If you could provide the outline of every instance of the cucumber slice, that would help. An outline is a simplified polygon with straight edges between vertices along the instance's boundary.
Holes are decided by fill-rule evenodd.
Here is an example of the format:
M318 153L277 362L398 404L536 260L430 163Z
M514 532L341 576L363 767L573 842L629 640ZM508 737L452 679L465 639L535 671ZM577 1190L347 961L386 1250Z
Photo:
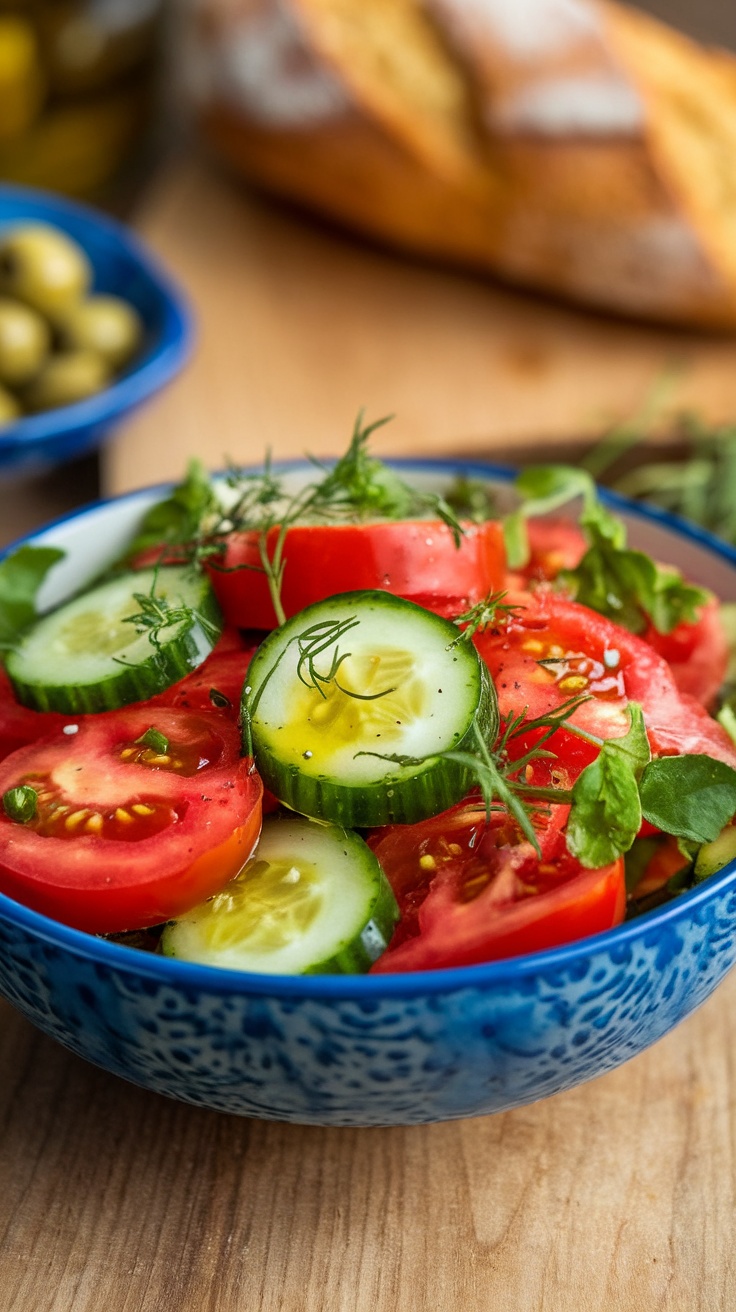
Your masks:
M696 857L694 872L697 881L703 880L716 873L736 857L736 825L727 825L716 839L701 846Z
M488 675L472 644L459 642L457 626L412 603L382 591L344 593L310 606L266 638L250 664L242 697L245 752L254 755L265 785L290 809L353 829L396 823L412 823L454 805L472 785L472 774L464 764L444 758L441 753L471 749L478 729L486 741L494 739L498 726L497 703Z
M230 969L273 974L363 973L386 948L398 915L396 900L378 861L360 837L334 826L296 818L266 820L255 854L240 873L221 892L165 928L161 942L163 953L183 960Z
M6 669L18 701L35 709L75 714L108 710L155 695L194 670L208 656L222 629L221 614L207 577L187 567L173 566L128 573L105 582L39 619L24 635L7 658ZM152 610L155 603L166 623L139 633L130 619L145 609Z

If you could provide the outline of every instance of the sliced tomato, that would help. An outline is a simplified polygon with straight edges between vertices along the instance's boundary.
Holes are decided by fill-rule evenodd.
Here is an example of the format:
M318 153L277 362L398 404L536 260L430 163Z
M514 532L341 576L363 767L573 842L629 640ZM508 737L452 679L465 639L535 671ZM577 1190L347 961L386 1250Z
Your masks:
M0 810L0 889L13 898L70 925L95 933L141 928L176 917L223 887L248 859L259 833L261 818L261 783L250 762L241 758L239 730L222 716L194 714L164 707L132 707L82 720L75 735L60 734L20 749L0 764L0 796L25 785L37 792L36 814L24 824ZM164 752L138 740L152 727L167 738L169 746Z
M526 524L530 555L525 567L507 574L506 586L510 588L524 588L539 582L554 580L563 569L574 569L579 563L587 549L586 537L580 527L572 521L552 517L548 518L530 518Z
M647 641L669 664L676 684L679 689L707 707L712 705L725 679L729 655L727 636L721 620L719 603L714 596L702 609L696 623L681 623L669 634L662 634L651 626L644 635Z
M532 594L514 594L510 599L520 607L505 627L478 635L475 642L496 684L501 716L526 712L530 719L554 710L571 697L584 694L590 697L571 717L571 723L601 739L623 735L628 727L627 704L631 701L641 704L652 752L656 755L691 753L709 755L736 767L736 752L728 735L697 701L679 691L668 663L646 641L583 606L542 589ZM569 768L581 769L594 758L598 750L562 727L548 743ZM514 754L520 754L531 744L523 736L515 740Z
M509 825L496 817L489 827L478 813L470 819L440 817L412 826L394 826L374 844L374 850L393 887L403 916L389 949L371 968L376 974L474 964L545 949L611 928L623 920L626 898L623 859L600 870L585 870L566 850L563 832L554 826L544 841L541 861L527 840L510 841Z
M16 701L11 685L4 670L0 667L0 761L16 750L50 734L57 733L66 725L78 722L74 717L53 712L39 712L23 706Z
M694 623L680 623L670 634L662 634L651 624L642 636L670 665L678 688L707 707L711 706L724 681L728 660L728 642L720 617L719 603L714 596L702 609ZM530 559L524 569L507 573L505 587L513 589L526 589L542 582L555 580L563 569L575 569L587 549L585 536L579 526L569 521L555 518L529 519L527 526L530 549Z
M446 615L458 614L489 593L501 589L505 567L505 552L501 525L493 520L479 525L468 524L458 547L449 528L442 521L383 521L358 525L292 526L286 536L281 600L287 617L333 594L363 589L388 591ZM232 533L224 545L222 557L210 565L212 583L228 623L240 628L273 629L277 623L266 578L262 570L258 532ZM273 556L279 530L275 526L266 537L269 556Z

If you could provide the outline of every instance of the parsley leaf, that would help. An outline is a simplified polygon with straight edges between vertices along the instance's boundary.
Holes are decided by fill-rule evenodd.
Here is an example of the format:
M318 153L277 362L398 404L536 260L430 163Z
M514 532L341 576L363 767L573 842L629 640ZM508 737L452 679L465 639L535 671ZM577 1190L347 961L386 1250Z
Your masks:
M0 650L8 650L13 647L23 632L36 618L36 596L47 574L54 564L64 557L65 552L59 548L24 545L0 562Z
M570 589L577 600L636 633L644 632L651 622L660 633L670 633L681 621L696 622L698 608L708 600L708 593L700 587L686 583L675 569L658 565L647 554L626 547L626 534L623 524L595 501L584 507L580 522L589 543L588 551L574 570L563 571L559 577Z
M193 541L200 533L203 520L212 511L220 512L220 506L207 470L197 459L189 463L184 481L175 488L168 497L152 506L146 513L134 538L126 552L126 562L150 548L168 545L185 545Z
M645 768L641 781L641 801L644 818L663 831L700 844L713 841L736 814L736 770L724 763L704 755L666 756L653 761Z
M589 548L576 568L562 572L558 578L571 592L575 599L636 633L644 632L651 623L660 633L669 633L681 622L696 622L699 609L710 597L708 591L684 581L677 570L659 565L644 553L627 547L626 530L623 522L600 503L595 482L586 470L559 466L539 466L525 470L516 481L516 488L525 502L505 520L505 534L509 562L512 567L522 566L529 559L524 522L530 517L548 513L581 496L582 508L579 521Z
M641 707L634 702L627 707L631 726L625 736L604 740L597 758L583 770L573 786L572 803L567 829L567 845L569 850L586 868L598 868L609 864L630 848L641 826L642 810L639 795L639 780L650 759L650 752Z

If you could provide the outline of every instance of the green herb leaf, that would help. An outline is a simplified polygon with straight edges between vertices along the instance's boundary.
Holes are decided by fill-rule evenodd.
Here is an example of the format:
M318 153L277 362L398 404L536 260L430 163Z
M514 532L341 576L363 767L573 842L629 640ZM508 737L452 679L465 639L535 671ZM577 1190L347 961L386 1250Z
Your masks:
M169 740L164 734L152 726L147 729L140 737L135 740L136 743L147 747L159 754L167 754L169 747Z
M168 497L152 506L146 513L134 538L127 550L125 560L129 561L141 553L154 547L170 545L188 545L200 534L204 520L213 512L220 513L220 506L208 472L198 459L189 463L184 481L174 489Z
M29 785L20 785L5 792L2 799L4 812L9 818L15 822L24 824L33 819L37 811L38 792Z
M567 848L587 868L598 868L608 865L629 849L639 830L642 816L636 779L628 763L620 756L610 754L602 750L598 758L581 773L573 788L573 800L567 827Z
M497 514L496 495L491 485L485 481L473 479L464 474L458 474L445 494L445 501L455 515L464 520L479 524L495 518Z
M0 650L8 650L14 646L24 631L35 619L37 614L35 601L39 590L49 571L66 553L59 548L24 545L0 562Z
M659 632L669 633L681 622L696 622L699 609L710 597L703 588L686 583L677 570L657 565L646 553L626 548L625 526L597 502L584 508L580 523L591 545L576 569L561 572L560 579L572 592L575 599L636 633L642 633L651 623Z
M627 894L635 896L636 887L640 883L648 865L660 845L661 839L655 836L636 838L625 855L625 879Z
M651 762L643 773L640 786L643 817L662 831L702 844L713 841L736 814L736 770L724 763L704 755L686 755L661 757Z
M642 810L639 794L639 781L650 759L650 752L641 707L632 702L628 708L630 727L626 735L604 741L598 756L579 776L572 790L572 805L567 828L567 848L585 867L596 868L607 865L629 850L641 826Z
M511 615L523 607L502 604L506 592L491 593L454 619L456 626L463 626L462 632L449 644L453 647L461 643L470 643L476 633L485 629L507 623Z
M504 521L509 564L515 569L528 562L528 549L525 545L525 522L529 517L549 513L579 496L583 503L579 521L588 542L588 550L576 568L562 572L558 580L572 592L575 599L636 633L642 633L651 623L659 632L669 633L681 622L696 622L699 608L710 598L708 591L685 582L676 570L658 565L645 554L627 547L625 525L600 503L595 483L587 470L562 466L539 466L525 470L516 481L516 489L524 499L524 504Z

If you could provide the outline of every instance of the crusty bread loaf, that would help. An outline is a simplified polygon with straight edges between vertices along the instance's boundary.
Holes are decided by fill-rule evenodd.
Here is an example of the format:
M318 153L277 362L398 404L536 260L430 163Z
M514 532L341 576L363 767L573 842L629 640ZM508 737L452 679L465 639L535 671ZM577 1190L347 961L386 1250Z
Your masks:
M643 14L603 0L196 0L187 75L209 136L225 156L262 185L408 250L485 269L515 281L627 314L705 327L736 328L736 58L706 50Z

